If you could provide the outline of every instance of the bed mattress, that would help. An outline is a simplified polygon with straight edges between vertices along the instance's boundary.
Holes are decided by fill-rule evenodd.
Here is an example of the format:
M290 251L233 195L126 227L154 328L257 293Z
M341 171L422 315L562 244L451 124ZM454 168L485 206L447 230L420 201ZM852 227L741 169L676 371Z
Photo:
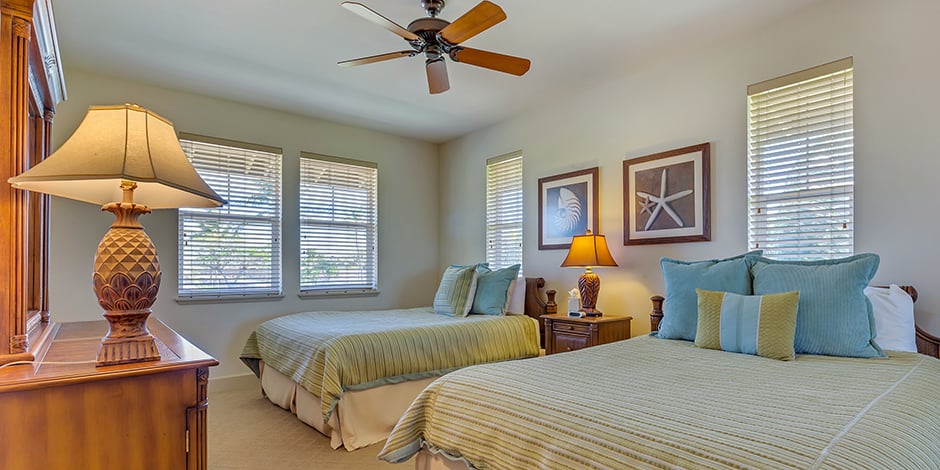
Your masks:
M539 356L539 333L537 323L527 316L512 315L502 316L473 315L463 318L435 315L430 308L345 312L310 312L287 315L264 322L249 336L240 358L258 373L257 364L260 360L320 398L323 423L329 422L330 414L344 392L436 376L470 365Z
M940 468L940 360L923 355L891 352L888 359L859 359L801 355L794 361L779 361L753 356L697 348L690 342L641 337L635 339L540 358L466 368L436 380L421 393L390 435L380 457L391 462L404 461L423 448L480 469L551 468Z

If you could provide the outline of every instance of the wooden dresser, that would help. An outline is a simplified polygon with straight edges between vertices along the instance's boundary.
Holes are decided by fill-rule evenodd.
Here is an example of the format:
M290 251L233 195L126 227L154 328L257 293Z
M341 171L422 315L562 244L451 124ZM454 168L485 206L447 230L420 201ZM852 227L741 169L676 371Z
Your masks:
M50 338L37 353L37 359L49 363L37 365L11 365L0 370L0 469L206 469L207 390L208 368L219 363L152 316L147 326L155 337L162 359L158 361L100 367L94 365L100 340L107 330L107 322L101 321L53 324ZM52 362L74 362L88 361L76 364L56 364Z
M155 318L148 323L163 359L158 361L95 368L98 344L108 329L105 321L56 324L49 309L49 254L50 196L13 189L6 180L36 165L52 152L51 131L56 105L66 98L51 0L0 0L0 207L0 365L36 359L48 363L39 365L13 365L0 369L0 469L206 469L206 399L208 368L218 363ZM87 362L60 366L47 362ZM86 282L91 296L91 272Z
M51 153L51 130L56 105L65 98L65 87L60 62L51 0L0 0L0 228L0 353L0 363L33 358L50 324L48 285L50 196L13 189L7 181L38 163Z

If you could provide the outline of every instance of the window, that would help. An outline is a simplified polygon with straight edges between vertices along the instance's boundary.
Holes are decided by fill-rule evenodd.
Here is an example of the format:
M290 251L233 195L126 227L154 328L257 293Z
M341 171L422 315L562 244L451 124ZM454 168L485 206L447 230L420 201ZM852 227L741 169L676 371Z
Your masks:
M492 268L496 269L522 263L523 255L523 158L520 152L489 159L486 166L487 183L486 188L486 221L487 233L486 260Z
M281 149L186 134L181 134L180 144L198 173L228 204L218 208L188 208L179 210L179 296L181 300L254 297L281 295Z
M792 260L842 257L853 254L853 163L854 155L853 132L853 73L852 58L842 60L748 87L748 237L750 247L763 249L766 256Z
M377 164L341 158L310 154L302 152L300 162L300 290L302 294L366 293L377 291Z

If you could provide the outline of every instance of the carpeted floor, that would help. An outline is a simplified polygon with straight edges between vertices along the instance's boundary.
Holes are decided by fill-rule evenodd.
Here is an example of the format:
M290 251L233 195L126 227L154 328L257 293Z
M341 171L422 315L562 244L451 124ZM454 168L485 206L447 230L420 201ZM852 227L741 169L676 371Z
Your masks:
M413 461L397 465L386 464L375 457L382 447L382 443L352 452L343 449L335 450L330 448L328 438L296 419L291 413L272 404L262 397L255 382L255 386L214 392L210 385L208 427L208 468L217 470L252 469L276 469L281 470L304 469L330 470L335 469L366 469L407 470L413 468Z

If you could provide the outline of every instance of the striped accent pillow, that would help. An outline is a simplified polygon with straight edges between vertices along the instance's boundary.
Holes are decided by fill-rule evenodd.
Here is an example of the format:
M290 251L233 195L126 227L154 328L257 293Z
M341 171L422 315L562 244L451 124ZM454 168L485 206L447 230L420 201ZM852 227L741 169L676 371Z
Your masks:
M795 356L794 343L795 338L797 313L800 295L798 291L775 294L747 296L730 293L696 289L698 297L698 318L695 345L699 347L754 355L781 360L793 360Z
M433 302L434 313L449 316L465 317L469 312L472 304L477 282L476 265L463 266L457 265L451 265L444 272Z

